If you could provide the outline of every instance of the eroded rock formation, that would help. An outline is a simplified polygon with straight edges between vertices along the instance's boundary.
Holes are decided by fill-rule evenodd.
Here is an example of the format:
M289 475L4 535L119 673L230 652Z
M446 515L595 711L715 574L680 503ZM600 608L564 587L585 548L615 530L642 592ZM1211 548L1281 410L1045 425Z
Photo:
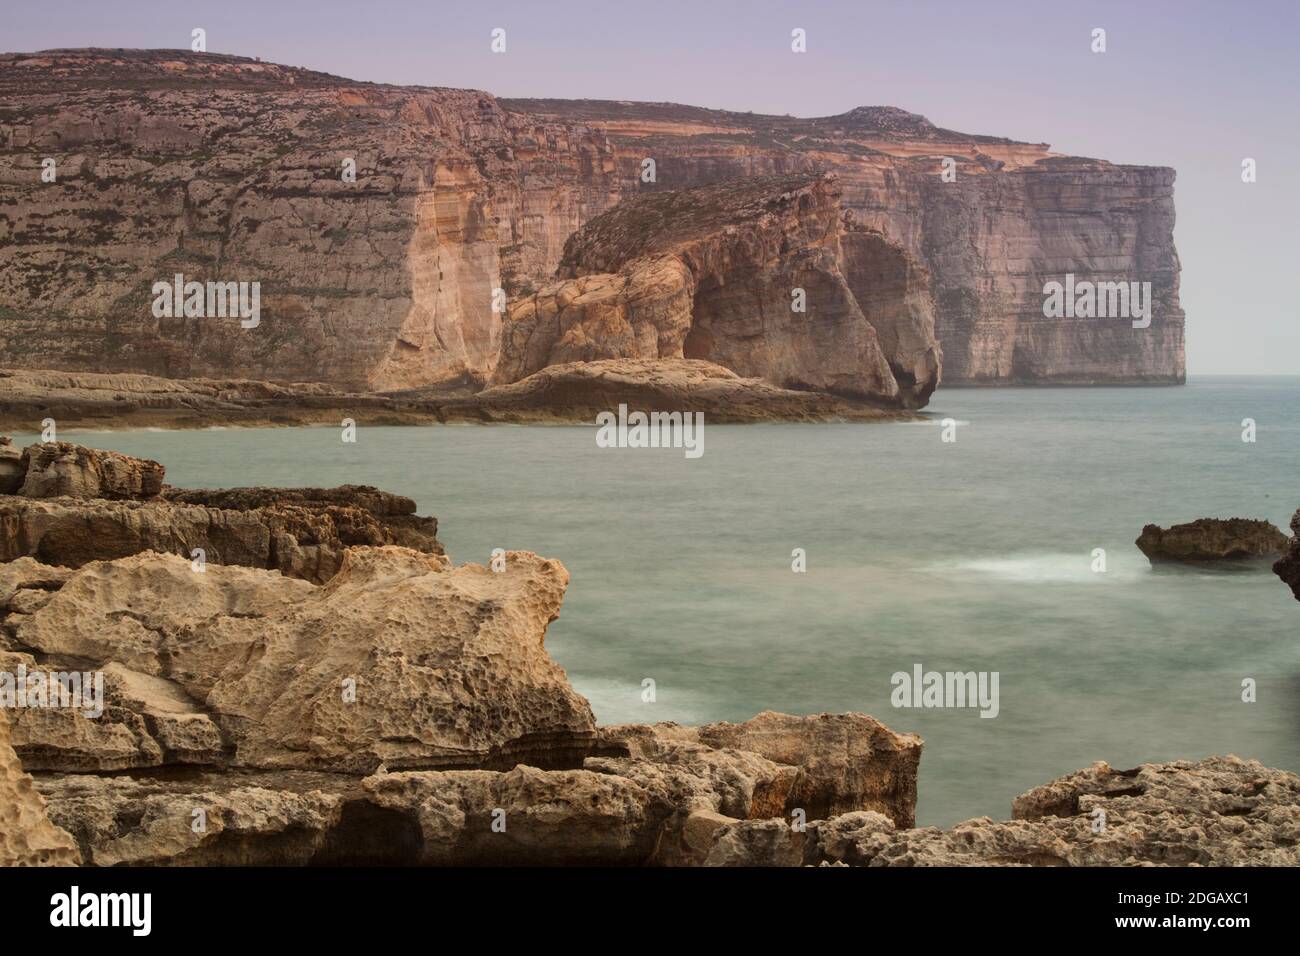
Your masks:
M786 353L795 336L785 275L751 288L774 298L732 300L726 262L689 262L701 329L685 355L710 357L743 375L774 373L769 382L827 385L864 393L888 392L887 376L870 360L878 347L900 389L922 394L931 375L928 335L917 335L932 299L946 382L1182 382L1183 324L1173 240L1173 171L1055 155L1045 145L953 132L899 109L868 107L817 120L742 114L663 104L498 99L485 92L369 84L240 57L172 51L76 50L0 56L0 176L10 200L0 213L0 363L31 369L139 373L176 378L316 382L363 393L480 386L494 377L502 344L501 289L513 307L552 281L568 240L582 225L638 194L774 175L836 173L846 206L861 226L824 253L807 246L785 266L810 284L809 323L834 311L847 318L829 338L841 341L855 327L848 355L829 354L826 340ZM1068 274L1081 279L1151 281L1155 307L1151 327L1135 330L1127 319L1047 319L1042 310L1044 285ZM583 326L600 334L665 321L680 304L680 271L624 271L622 262L577 286L612 303L608 326L592 319ZM183 281L260 282L260 323L244 329L238 319L155 312L153 284ZM775 339L744 344L744 328L757 310ZM41 180L46 157L56 159L57 181ZM641 181L644 159L657 161L655 182ZM849 301L877 332L874 349ZM646 302L661 302L663 317L640 314ZM533 306L542 314L563 304L541 297Z
M607 359L547 366L516 383L493 386L467 398L445 400L440 406L446 420L464 419L509 422L560 421L593 421L596 415L625 404L632 410L649 411L662 410L703 413L709 423L740 423L776 420L817 422L851 420L864 421L916 417L910 413L842 399L823 393L779 388L761 380L742 377L713 363L692 359Z
M1171 561L1190 563L1217 562L1272 561L1287 550L1288 538L1269 521L1237 518L1225 519L1202 518L1192 522L1174 525L1167 529L1151 524L1146 525L1135 544L1152 562Z
M924 404L938 382L940 363L926 269L899 245L846 220L834 178L796 176L749 179L629 199L584 226L568 241L559 272L572 278L552 284L514 305L505 326L495 380L511 383L550 365L615 358L702 359L787 388L819 391L915 407Z

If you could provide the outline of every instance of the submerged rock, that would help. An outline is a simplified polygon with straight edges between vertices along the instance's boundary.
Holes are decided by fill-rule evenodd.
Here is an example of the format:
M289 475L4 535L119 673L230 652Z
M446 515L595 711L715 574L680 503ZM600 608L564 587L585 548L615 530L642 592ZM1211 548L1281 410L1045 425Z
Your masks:
M1287 538L1277 527L1268 521L1238 518L1225 519L1203 518L1192 522L1174 525L1167 529L1151 524L1146 525L1135 543L1152 562L1167 561L1194 563L1223 561L1236 562L1255 560L1272 560L1286 550Z

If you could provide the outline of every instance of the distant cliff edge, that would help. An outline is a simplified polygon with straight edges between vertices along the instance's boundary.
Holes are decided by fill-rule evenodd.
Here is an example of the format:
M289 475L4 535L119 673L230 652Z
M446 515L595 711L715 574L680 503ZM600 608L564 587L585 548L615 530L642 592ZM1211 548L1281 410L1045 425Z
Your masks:
M177 51L67 50L0 55L0 366L36 369L321 383L358 391L471 390L519 381L547 366L577 361L701 359L783 389L815 391L887 406L919 407L937 384L1182 383L1185 372L1171 170L1055 155L1044 145L952 132L894 107L866 107L815 120L733 113L670 104L500 99L479 91L375 85L239 57ZM1146 284L1149 325L1100 308L1044 315L1046 288L1069 282Z

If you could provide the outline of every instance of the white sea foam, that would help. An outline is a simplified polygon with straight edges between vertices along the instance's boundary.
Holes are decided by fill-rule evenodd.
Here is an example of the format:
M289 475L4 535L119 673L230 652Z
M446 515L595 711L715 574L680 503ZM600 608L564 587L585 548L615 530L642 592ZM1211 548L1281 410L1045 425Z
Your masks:
M1108 582L1136 580L1151 572L1144 558L1141 562L1131 561L1114 554L1109 555L1106 572L1093 572L1093 559L1089 550L1082 550L1076 553L1030 553L940 562L929 566L925 570L948 575L963 574L982 576L1021 583L1102 584Z

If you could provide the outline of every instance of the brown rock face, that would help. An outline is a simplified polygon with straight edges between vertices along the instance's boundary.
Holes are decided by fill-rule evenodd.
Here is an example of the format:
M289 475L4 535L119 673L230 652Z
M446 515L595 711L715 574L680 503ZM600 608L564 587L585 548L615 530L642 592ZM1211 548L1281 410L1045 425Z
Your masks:
M15 494L22 485L26 472L26 468L22 452L16 447L8 436L0 436L0 494Z
M835 312L833 340L861 324L848 300L874 329L898 387L921 393L931 375L923 287L928 286L948 382L1183 381L1183 322L1173 241L1173 171L1057 156L1044 146L944 130L901 110L871 107L819 119L745 115L670 105L497 99L485 92L372 85L238 57L170 51L83 50L1 55L0 177L10 198L0 218L0 362L22 368L144 373L169 377L321 382L366 391L482 384L495 373L503 340L498 288L516 305L552 279L568 238L585 223L633 195L771 175L838 173L844 204L868 230L830 250L807 249L788 264L810 291L809 323ZM839 385L860 389L870 336L854 333L849 354L822 368L827 342L786 354L792 316L771 311L789 307L788 276L772 274L760 309L776 340L740 348L746 317L726 288L708 284L731 273L722 262L694 271L696 324L711 329L685 356L735 357L742 375L772 368L782 380ZM1043 318L1043 285L1069 273L1081 279L1151 281L1156 308L1150 329L1136 330L1125 320ZM186 282L260 282L260 323L244 329L238 318L156 313L154 286L179 276ZM636 272L625 276L629 291L596 331L667 322L640 312L649 301L675 309L681 296L661 297L674 275ZM57 183L42 182L41 158L57 158ZM656 183L641 182L642 160L657 160ZM942 159L953 159L956 181L942 178ZM355 161L355 183L345 177L344 160Z
M31 445L23 451L22 467L25 472L24 480L17 493L27 498L53 498L57 497L140 500L156 497L162 489L164 469L160 463L64 442L47 442Z
M900 246L846 221L834 179L797 176L743 180L629 199L586 225L569 240L559 272L576 277L547 287L515 305L504 328L496 381L511 382L553 364L614 358L702 359L785 388L821 391L913 407L924 404L937 383L940 364L926 270Z
M1189 523L1174 525L1167 529L1147 524L1135 543L1151 561L1204 562L1266 560L1271 561L1286 550L1288 539L1278 528L1268 521L1236 518L1228 519L1203 518Z
M1300 509L1291 520L1291 528L1293 535L1288 544L1288 552L1273 565L1273 570L1292 590L1297 599L1300 600Z

